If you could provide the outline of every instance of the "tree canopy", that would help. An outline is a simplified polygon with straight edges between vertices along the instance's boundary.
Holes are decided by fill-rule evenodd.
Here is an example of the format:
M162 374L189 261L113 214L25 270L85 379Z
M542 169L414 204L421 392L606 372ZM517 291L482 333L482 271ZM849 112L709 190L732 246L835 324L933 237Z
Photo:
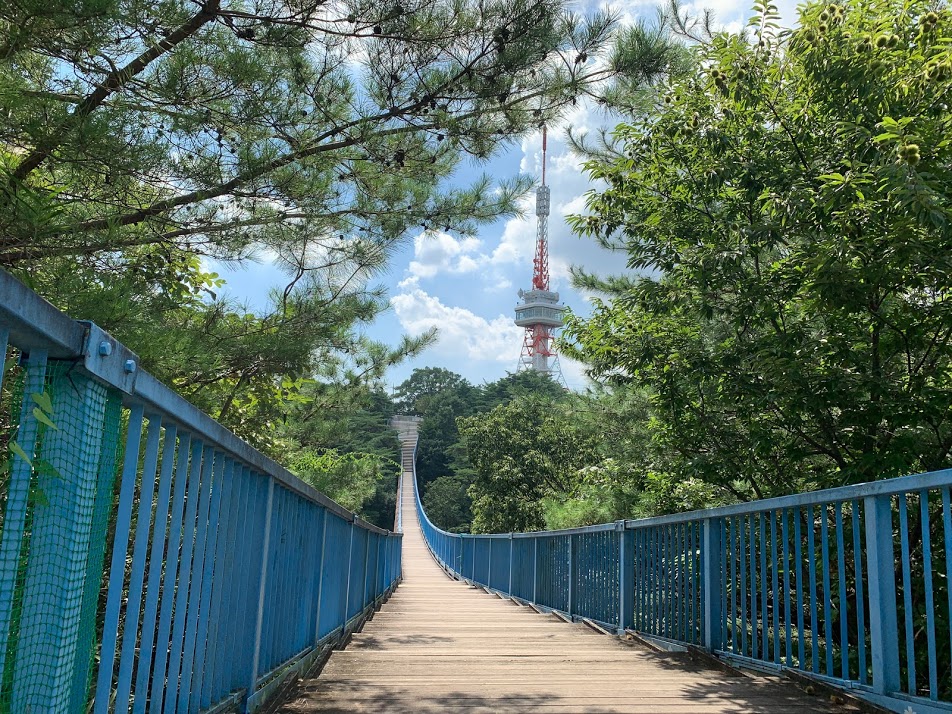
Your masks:
M488 413L460 420L460 430L465 441L468 457L474 466L477 476L470 490L474 511L473 532L498 532L539 530L545 527L542 499L546 495L571 493L576 485L578 470L594 462L598 438L595 433L580 427L579 421L566 418L564 410L556 408L556 403L545 399L526 396L496 407Z
M605 49L614 18L601 13L582 20L551 0L388 0L384 2L291 2L91 0L79 2L8 2L0 12L4 43L0 48L0 108L6 116L0 134L3 178L0 205L0 265L11 266L27 259L66 255L88 257L132 247L155 246L161 258L177 247L235 259L263 249L272 250L300 282L316 271L380 264L390 243L415 226L468 232L483 219L514 210L513 200L528 186L526 178L494 185L487 179L459 190L440 185L466 153L483 158L528 127L550 119L592 82L610 76L618 67L593 61Z
M690 45L695 64L659 88L648 111L633 114L615 132L613 145L592 156L586 169L606 187L588 194L587 215L574 218L575 229L627 255L630 274L607 278L576 273L579 284L604 293L590 319L572 319L566 332L572 354L588 362L596 377L649 387L654 401L653 441L673 458L673 474L702 478L741 499L947 467L952 440L950 269L950 112L944 98L952 81L952 14L925 1L863 0L841 4L811 2L802 8L796 30L780 30L773 6L762 3L744 33L709 33L674 10L670 24Z

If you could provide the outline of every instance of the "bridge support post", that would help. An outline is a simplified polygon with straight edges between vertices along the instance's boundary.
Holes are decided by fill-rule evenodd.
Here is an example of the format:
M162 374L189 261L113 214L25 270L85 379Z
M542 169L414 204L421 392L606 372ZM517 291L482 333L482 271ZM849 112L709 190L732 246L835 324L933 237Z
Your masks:
M618 580L619 584L618 601L618 633L623 634L627 628L634 628L634 585L635 573L634 532L625 529L625 520L616 521L616 532L618 532L619 544Z
M703 529L701 549L703 628L702 634L704 647L711 652L724 648L721 639L723 613L721 611L721 594L725 585L721 566L723 559L723 546L721 535L723 526L721 518L708 518L703 520Z
M891 496L869 496L864 499L870 622L870 635L873 691L877 694L887 694L900 690L899 654L894 551L891 502Z

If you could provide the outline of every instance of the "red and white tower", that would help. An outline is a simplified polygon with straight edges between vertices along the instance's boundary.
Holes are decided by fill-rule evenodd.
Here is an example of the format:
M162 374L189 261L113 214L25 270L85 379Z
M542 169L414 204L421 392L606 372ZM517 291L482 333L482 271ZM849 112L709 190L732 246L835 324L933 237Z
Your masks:
M542 142L542 182L536 193L537 237L533 267L532 287L529 291L519 290L518 294L522 302L515 307L515 325L525 328L524 342L517 370L530 369L549 375L560 383L564 383L558 358L553 342L555 330L563 326L562 314L566 308L559 304L559 294L549 290L548 248L548 219L550 204L550 191L546 183L546 156L547 140L545 127L543 127Z

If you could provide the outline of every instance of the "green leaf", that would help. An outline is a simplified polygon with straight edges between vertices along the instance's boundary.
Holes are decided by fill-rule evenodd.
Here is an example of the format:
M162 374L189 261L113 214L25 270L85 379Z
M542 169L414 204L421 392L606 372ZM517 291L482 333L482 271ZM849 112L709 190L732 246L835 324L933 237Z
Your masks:
M62 478L61 473L48 461L44 459L38 458L34 460L33 465L35 472L39 475L55 478Z
M59 429L57 425L40 409L38 407L34 407L32 411L33 415L38 421L55 430Z
M49 500L43 490L37 488L31 492L31 499L35 505L44 506L49 506Z
M30 458L26 453L19 445L16 441L9 441L9 448L12 453L18 456L29 465L32 465L32 462Z
M41 393L31 393L31 399L42 409L48 414L52 414L53 410L52 402L49 394L45 391Z

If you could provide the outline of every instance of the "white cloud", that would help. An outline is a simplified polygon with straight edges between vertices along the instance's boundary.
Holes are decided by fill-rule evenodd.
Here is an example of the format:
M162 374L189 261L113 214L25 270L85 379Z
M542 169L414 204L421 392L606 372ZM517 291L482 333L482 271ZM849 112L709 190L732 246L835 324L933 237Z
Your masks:
M536 237L536 223L534 215L534 197L525 202L524 211L528 217L510 219L506 222L498 243L491 253L490 262L495 265L516 264L525 264L531 268L531 261L533 256Z
M551 209L548 228L549 236L550 273L555 290L568 288L569 268L573 265L578 265L590 271L604 274L618 271L620 258L589 240L576 237L564 219L569 215L583 213L585 208L585 193L594 186L582 169L582 160L570 151L564 139L563 129L549 131L547 181L551 191ZM525 217L510 219L505 223L502 233L490 254L490 263L499 268L516 265L525 266L527 285L531 271L537 233L537 219L535 215L535 194L529 196L524 204ZM520 165L521 171L541 175L541 133L523 139ZM581 105L566 120L576 132L593 130L600 119Z
M476 271L488 258L478 252L483 242L475 238L463 238L458 240L449 234L441 232L420 233L414 239L414 258L409 265L409 270L412 277L419 278L431 278L441 273L464 273Z
M477 362L501 364L507 371L516 370L524 336L524 329L514 325L510 315L499 315L491 319L480 316L465 308L445 305L438 297L430 295L418 287L413 288L392 298L391 303L402 328L412 335L418 335L435 326L440 332L439 340L433 351L456 359L467 373L478 371ZM565 357L560 357L560 364L566 384L572 389L583 389L588 383L583 364ZM452 368L461 369L453 363Z
M501 362L515 368L521 346L522 329L513 324L512 316L500 315L491 319L484 318L465 308L448 306L418 287L392 297L391 303L402 327L411 335L418 335L432 327L438 327L441 335L435 349L445 354L452 354L472 360Z
M419 277L415 275L411 275L397 283L397 287L403 290L411 290L417 288L419 285Z

